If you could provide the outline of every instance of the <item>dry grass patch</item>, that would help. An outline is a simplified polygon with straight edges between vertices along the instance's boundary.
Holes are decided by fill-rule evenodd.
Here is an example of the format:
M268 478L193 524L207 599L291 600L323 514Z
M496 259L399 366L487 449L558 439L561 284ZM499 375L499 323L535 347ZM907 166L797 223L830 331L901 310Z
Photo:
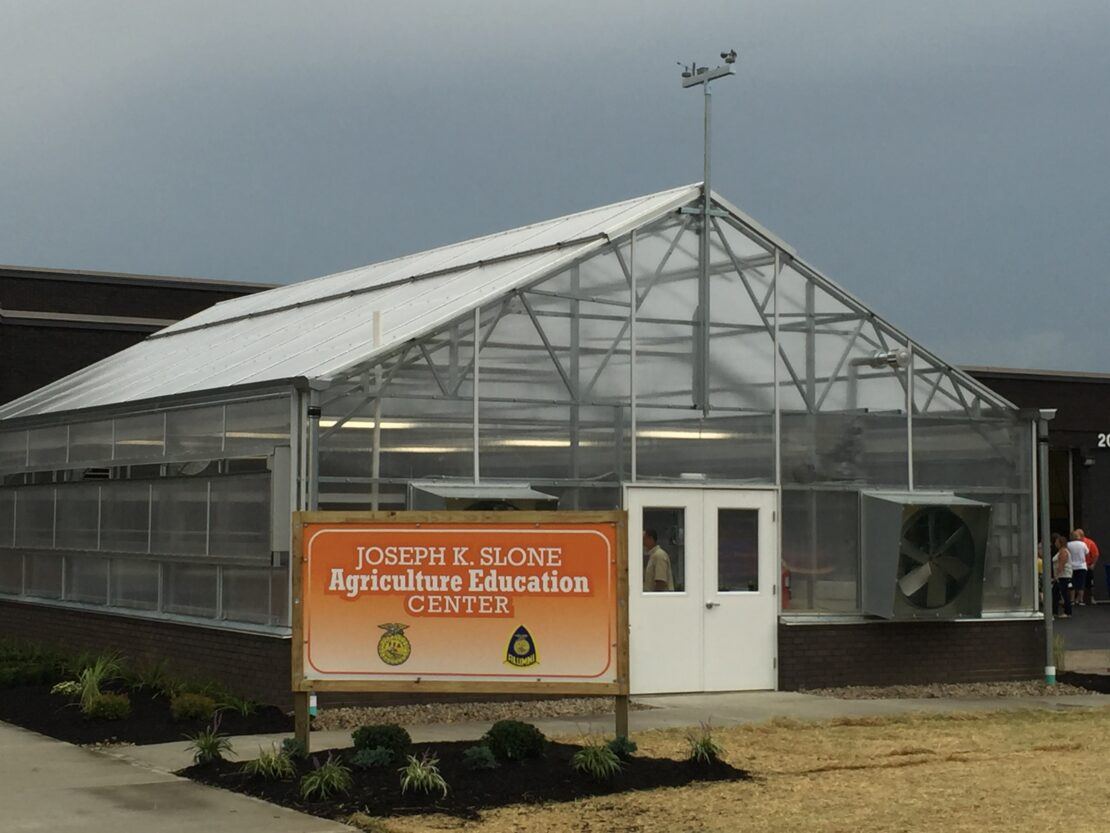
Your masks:
M1110 802L1105 789L1080 786L1066 773L1104 771L1110 744L1110 709L1065 711L981 712L957 715L907 715L813 723L783 719L764 724L714 729L714 736L725 746L730 761L755 773L754 782L710 783L542 806L518 805L484 813L477 822L426 816L389 820L396 831L460 829L477 833L569 833L573 831L636 833L714 832L779 833L792 830L813 833L872 830L888 833L1029 833L1066 828L1070 833L1100 833L1107 830ZM681 758L688 752L684 730L655 730L634 736L643 754ZM1051 801L1045 801L1045 773L1057 773L1051 785Z

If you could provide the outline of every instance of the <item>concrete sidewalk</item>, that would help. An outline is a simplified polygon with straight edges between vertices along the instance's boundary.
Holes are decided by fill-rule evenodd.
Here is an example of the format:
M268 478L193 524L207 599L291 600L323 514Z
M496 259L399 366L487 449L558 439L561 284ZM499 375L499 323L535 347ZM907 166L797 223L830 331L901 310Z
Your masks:
M237 833L324 833L352 830L348 827L150 769L89 749L79 747L0 722L0 814L0 829L7 833L80 831L84 833L192 833L227 830Z
M1062 709L1110 706L1110 697L1098 694L1071 696L1013 697L963 699L917 699L845 700L791 692L744 692L736 693L648 696L633 699L652 708L630 712L631 732L695 726L709 720L715 727L762 722L778 717L812 721L854 716L881 716L916 712L935 713L1013 709ZM169 772L183 768L190 763L185 741L160 744L114 748L107 753L143 766ZM541 719L533 721L547 736L554 737L587 733L612 736L614 716L609 715ZM489 722L411 725L408 730L415 742L477 740L489 727ZM246 760L256 757L259 747L266 748L288 735L238 736L232 740L237 759ZM350 729L312 732L312 752L350 746Z

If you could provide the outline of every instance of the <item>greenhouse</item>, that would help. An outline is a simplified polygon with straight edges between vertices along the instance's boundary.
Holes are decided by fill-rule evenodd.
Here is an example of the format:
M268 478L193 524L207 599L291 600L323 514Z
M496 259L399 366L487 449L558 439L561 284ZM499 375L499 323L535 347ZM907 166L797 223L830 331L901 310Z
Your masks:
M513 508L630 509L634 686L637 643L696 640L704 651L678 690L776 687L782 676L713 679L741 634L764 645L772 669L787 661L783 627L811 624L857 627L921 618L1030 623L1038 602L1034 577L1034 419L920 345L798 257L791 247L715 193L707 207L700 185L692 185L221 303L153 335L144 342L0 408L0 600L24 605L287 637L290 601L289 512L294 509ZM885 615L868 594L874 566L867 539L879 525L868 501L919 507L932 503L983 509L965 534L982 542L982 556L960 564L892 544L900 605L915 604L922 615ZM649 531L670 555L674 588L644 593L639 541ZM976 585L970 607L952 601L967 583ZM675 636L653 632L649 620L662 621Z

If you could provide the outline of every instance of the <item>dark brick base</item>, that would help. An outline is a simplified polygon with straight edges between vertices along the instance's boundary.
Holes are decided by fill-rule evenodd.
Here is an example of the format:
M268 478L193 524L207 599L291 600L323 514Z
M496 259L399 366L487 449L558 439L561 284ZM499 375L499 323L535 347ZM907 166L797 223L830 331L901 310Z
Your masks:
M1013 680L1039 678L1043 673L1045 657L1043 621L1037 620L965 622L892 622L880 621L852 624L779 624L779 689L794 690L853 685L891 685Z
M0 600L0 635L52 645L75 651L118 652L140 664L164 659L172 673L185 677L221 681L238 693L285 707L291 705L290 684L290 641L283 638L76 610Z

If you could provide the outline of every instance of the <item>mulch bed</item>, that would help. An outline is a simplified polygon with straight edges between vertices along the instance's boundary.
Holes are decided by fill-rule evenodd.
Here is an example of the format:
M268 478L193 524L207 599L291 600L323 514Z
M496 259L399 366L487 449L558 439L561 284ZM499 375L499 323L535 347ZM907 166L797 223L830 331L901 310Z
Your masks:
M177 773L203 783L242 793L325 818L341 818L357 811L377 816L441 813L473 819L479 810L510 805L569 801L586 797L630 791L682 786L697 782L749 780L750 774L723 762L708 766L664 758L636 756L626 762L622 771L608 782L597 782L573 770L569 762L580 746L549 742L542 758L506 763L494 770L472 771L463 766L462 754L474 741L414 744L412 754L419 758L426 750L439 757L439 768L450 789L446 798L401 792L398 767L392 766L363 771L351 766L354 785L349 793L326 801L302 801L299 791L299 778L313 768L312 760L298 762L297 777L287 781L271 782L245 774L240 763L227 762L189 767ZM351 748L330 752L350 766ZM326 752L312 755L321 762L330 754Z
M1057 681L1086 689L1090 691L1105 694L1110 694L1110 674L1096 674L1072 672L1066 672L1059 675Z
M112 743L147 744L182 740L185 734L191 734L210 725L210 721L172 721L169 709L169 701L163 697L156 698L143 691L127 691L131 704L131 716L119 721L87 720L70 698L50 694L50 685L0 688L0 719L55 738L77 744ZM228 735L292 732L293 724L292 718L273 706L262 706L248 718L229 711L221 712L220 731Z

